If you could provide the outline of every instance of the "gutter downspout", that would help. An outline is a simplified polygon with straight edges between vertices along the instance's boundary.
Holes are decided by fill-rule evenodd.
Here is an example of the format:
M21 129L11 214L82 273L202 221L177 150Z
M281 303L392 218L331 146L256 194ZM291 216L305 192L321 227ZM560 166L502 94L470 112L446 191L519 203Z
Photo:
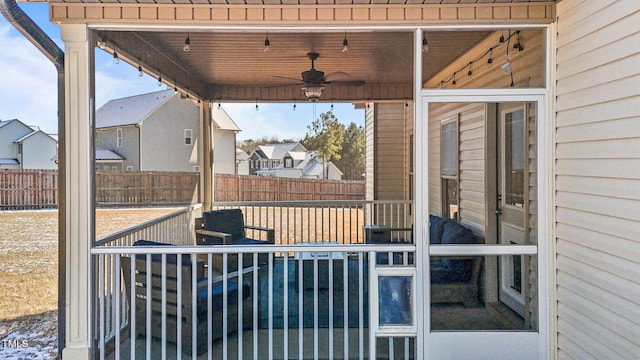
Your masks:
M0 0L0 11L12 25L53 63L57 71L58 93L58 199L58 357L61 357L62 351L66 342L66 331L65 327L66 319L65 303L66 283L66 206L65 199L66 187L65 176L66 172L65 155L65 86L64 53L46 33L26 14L20 9L15 0Z

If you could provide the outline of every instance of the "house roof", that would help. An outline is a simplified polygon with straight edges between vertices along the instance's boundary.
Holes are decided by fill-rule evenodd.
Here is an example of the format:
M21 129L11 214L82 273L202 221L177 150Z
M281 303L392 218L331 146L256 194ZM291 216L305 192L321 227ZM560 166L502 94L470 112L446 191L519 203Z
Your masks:
M57 139L50 135L40 130L35 130L28 134L27 134L21 138L18 139L13 142L16 143L21 143L28 139L29 138L39 133L44 135L48 137L57 142Z
M304 148L300 143L296 142L297 143L286 143L270 144L260 145L256 151L260 151L268 159L283 159L287 154L298 146Z
M12 122L18 120L16 119L11 119L9 120L0 120L0 127L2 127Z
M126 159L117 153L111 150L99 148L97 148L96 151L95 156L96 160L124 160Z
M0 158L0 165L18 165L19 163L19 161L17 159L13 158Z
M111 100L96 110L96 128L105 128L123 126L135 125L139 124L158 108L174 96L180 96L173 91L175 90L167 90L117 99Z
M241 131L241 130L238 126L231 118L222 107L216 106L211 106L212 119L215 124L220 130Z
M307 152L303 151L289 151L287 154L289 157L290 155L293 160L304 160L307 154Z

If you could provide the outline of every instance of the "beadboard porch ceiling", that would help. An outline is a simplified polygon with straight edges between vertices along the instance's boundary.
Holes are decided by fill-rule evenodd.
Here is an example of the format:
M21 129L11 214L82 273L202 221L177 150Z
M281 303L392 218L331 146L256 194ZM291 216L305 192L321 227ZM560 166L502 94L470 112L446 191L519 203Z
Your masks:
M315 62L315 68L328 74L345 71L349 76L339 76L340 81L363 81L365 85L340 83L327 85L320 101L391 100L411 99L413 95L413 61L414 33L406 31L331 31L272 31L268 33L270 51L264 52L266 31L208 31L204 29L185 29L168 31L96 31L96 40L105 41L107 52L117 51L119 57L137 67L139 63L144 71L155 77L160 77L171 87L176 83L180 90L199 98L215 101L306 101L302 88L295 79L301 79L301 73L312 68L307 52L317 52L320 56ZM492 32L484 31L443 31L425 32L430 49L425 54L422 69L424 81L431 77ZM187 35L190 41L190 52L182 51ZM342 52L345 35L348 41L348 51Z

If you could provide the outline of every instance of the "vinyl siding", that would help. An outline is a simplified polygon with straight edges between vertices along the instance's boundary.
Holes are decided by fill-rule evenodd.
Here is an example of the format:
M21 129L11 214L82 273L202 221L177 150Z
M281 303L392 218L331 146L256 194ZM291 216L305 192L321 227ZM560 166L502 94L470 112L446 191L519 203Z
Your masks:
M640 123L640 7L640 2L633 0L610 0L594 1L564 0L558 4L556 129L556 156L555 173L557 272L557 334L558 358L636 358L640 352L640 254Z
M374 159L375 125L374 118L375 120L375 109L373 105L367 105L365 112L365 154L366 174L365 178L366 186L366 200L375 200L374 185L375 181L374 174L375 163Z
M405 200L408 196L407 185L406 150L408 139L406 136L405 115L405 107L404 103L385 103L375 104L375 133L374 166L376 175L375 182L375 196L376 200Z
M484 236L486 211L485 184L485 132L486 112L484 104L451 104L434 104L430 106L429 141L429 185L430 195L429 204L431 214L442 216L441 172L440 168L441 156L441 122L458 116L459 146L459 201L461 222L473 229L477 235Z

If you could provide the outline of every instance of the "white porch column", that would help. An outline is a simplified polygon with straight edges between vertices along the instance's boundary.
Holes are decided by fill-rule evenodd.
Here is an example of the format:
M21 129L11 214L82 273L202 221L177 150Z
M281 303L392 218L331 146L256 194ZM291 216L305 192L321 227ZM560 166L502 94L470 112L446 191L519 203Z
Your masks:
M66 261L67 265L66 280L66 341L63 351L63 359L90 359L92 335L91 316L91 286L90 249L94 236L93 223L94 219L92 179L93 175L92 119L92 108L93 88L91 70L93 72L89 30L85 24L62 24L62 38L65 43L65 109L66 113L65 126L66 149L64 159L66 166L65 180L68 188L65 195L66 207L65 219L66 231Z

